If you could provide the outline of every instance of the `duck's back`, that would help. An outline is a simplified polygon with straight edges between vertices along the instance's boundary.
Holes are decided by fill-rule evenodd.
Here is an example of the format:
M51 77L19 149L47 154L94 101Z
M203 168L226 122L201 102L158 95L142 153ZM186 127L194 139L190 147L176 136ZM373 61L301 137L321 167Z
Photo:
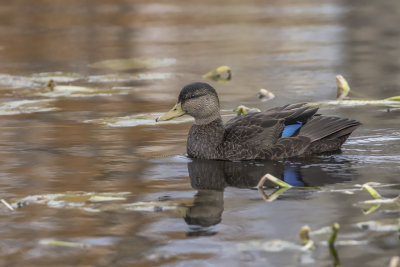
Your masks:
M233 160L264 159L279 159L300 156L315 153L320 153L339 149L348 136L361 124L358 121L341 118L324 116L316 114L318 107L310 107L303 104L293 104L267 110L263 112L255 113L237 117L227 122L225 126L224 139L220 149L223 150L224 159Z

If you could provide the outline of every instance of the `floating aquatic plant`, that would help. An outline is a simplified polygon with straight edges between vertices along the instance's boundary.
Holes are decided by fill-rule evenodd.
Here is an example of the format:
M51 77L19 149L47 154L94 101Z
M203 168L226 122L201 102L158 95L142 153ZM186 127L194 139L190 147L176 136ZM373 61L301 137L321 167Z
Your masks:
M232 72L229 66L221 66L203 75L203 77L208 79L220 82L223 82L231 80L232 76Z
M238 106L236 109L232 110L235 112L236 112L237 116L249 114L247 113L253 113L260 112L261 110L257 108L250 108L243 105Z
M310 228L307 224L300 229L299 234L300 240L305 250L309 250L313 248L314 246L314 241L310 239L309 232L310 232Z
M387 209L400 210L400 195L394 198L385 198L380 195L372 186L373 185L380 185L376 183L364 183L361 188L367 191L374 199L373 200L369 200L358 202L357 206L366 207L368 208L362 210L364 214L369 214L376 210L382 206L384 206L386 210Z
M353 107L354 106L368 105L385 106L400 106L400 96L395 96L384 99L373 100L369 99L347 99L348 94L352 92L348 83L341 74L336 76L337 92L337 100L329 101L315 102L311 102L307 104L311 106L320 105L337 105Z
M376 199L381 199L382 197L371 185L370 183L364 183L366 184L362 185L362 189L364 189L369 193L370 193L371 196Z
M328 241L329 249L332 256L334 260L334 266L340 266L340 261L339 256L336 250L335 245L337 234L340 228L340 226L338 223L334 223L332 226L332 233Z

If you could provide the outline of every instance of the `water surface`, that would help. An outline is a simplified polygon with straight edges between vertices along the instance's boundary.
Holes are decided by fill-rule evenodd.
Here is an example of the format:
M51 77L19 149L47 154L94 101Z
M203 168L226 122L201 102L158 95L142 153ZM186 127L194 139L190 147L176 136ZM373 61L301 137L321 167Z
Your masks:
M394 226L400 210L381 207L368 215L356 204L372 197L355 185L372 181L384 184L397 184L400 158L399 109L371 105L354 107L322 106L321 113L354 118L363 123L338 153L317 156L310 159L278 162L219 162L188 159L185 155L186 137L191 121L184 120L176 124L150 124L151 117L172 107L182 86L193 81L204 81L201 75L221 65L229 65L233 71L233 80L223 83L209 81L217 90L227 119L234 108L241 104L262 109L287 103L335 99L335 75L342 74L348 79L353 89L367 98L381 99L399 94L399 44L398 16L394 13L399 4L392 0L376 8L372 1L354 5L349 1L282 1L276 2L204 1L200 2L162 1L78 1L58 2L41 0L36 2L20 1L0 4L0 197L12 203L31 195L95 193L123 194L124 200L48 204L31 203L11 212L4 205L1 209L0 252L2 265L146 266L151 265L188 266L210 264L240 266L295 266L300 265L331 266L337 263L325 243L330 234L312 236L318 245L311 253L288 248L274 253L269 242L278 239L300 245L298 231L305 224L315 231L337 222L341 224L336 250L342 265L384 266L400 251L397 231L376 231L356 227L359 222L388 219ZM261 192L253 188L266 172L299 186L314 188L289 189L272 202L266 202ZM100 67L97 62L132 59L146 60L148 65L123 69ZM59 84L96 88L88 90L49 91L44 84L51 78ZM261 103L255 95L261 87L275 92L276 99ZM393 198L399 194L399 186L376 188L384 197ZM97 123L140 116L141 123ZM77 247L50 244L48 240L75 242ZM264 191L268 195L275 191L271 184Z

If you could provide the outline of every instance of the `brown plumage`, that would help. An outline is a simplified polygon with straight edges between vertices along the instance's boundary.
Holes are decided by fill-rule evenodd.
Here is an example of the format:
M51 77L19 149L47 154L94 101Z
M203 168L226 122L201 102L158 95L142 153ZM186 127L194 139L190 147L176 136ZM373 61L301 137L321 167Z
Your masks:
M166 120L187 114L192 116L196 119L189 132L187 143L187 152L189 156L195 158L224 160L279 159L307 156L312 154L338 150L348 137L361 123L355 120L321 115L316 113L319 108L306 106L305 104L294 104L270 109L262 112L249 114L236 117L230 120L224 125L219 112L219 102L216 90L206 83L193 83L184 87L179 96L177 105L168 113L156 120ZM300 128L286 137L282 136L285 126L302 123Z

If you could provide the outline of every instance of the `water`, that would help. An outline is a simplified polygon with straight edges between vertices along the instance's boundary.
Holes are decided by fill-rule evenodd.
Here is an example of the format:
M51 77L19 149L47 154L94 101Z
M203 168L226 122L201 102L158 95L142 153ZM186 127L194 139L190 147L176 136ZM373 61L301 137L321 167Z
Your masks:
M279 162L220 162L192 160L185 157L186 136L191 123L185 119L176 124L153 124L150 119L172 107L182 86L189 82L202 80L201 75L221 65L229 65L233 71L233 80L225 83L209 82L218 90L225 116L240 104L264 109L271 106L294 102L330 100L336 97L334 76L342 73L349 81L353 90L370 98L381 99L399 94L399 40L397 1L388 1L378 7L371 1L355 4L350 1L300 1L270 2L206 1L198 2L164 1L70 1L64 2L44 1L0 3L0 185L0 197L13 204L28 196L51 194L67 194L69 201L48 202L44 195L13 212L1 207L0 249L1 265L106 266L147 265L188 266L210 264L240 266L298 266L302 265L331 266L336 263L325 242L330 234L313 234L317 246L311 253L288 247L276 252L271 251L277 239L299 245L298 230L307 223L313 232L336 222L341 224L336 247L341 265L386 266L399 250L397 231L375 231L356 227L359 222L388 220L395 227L400 209L383 206L366 215L357 203L372 198L366 191L360 191L356 185L372 181L384 184L398 184L400 150L398 109L379 106L323 106L320 113L354 118L364 124L352 135L340 153L318 156L311 159ZM265 202L262 192L253 188L266 172L301 186L319 187L287 190L271 202ZM132 58L145 60L147 66L126 69L92 68L99 61ZM121 196L123 200L93 202L81 199L84 194ZM90 89L69 88L51 92L44 85L51 77L60 85L86 86ZM276 93L276 99L261 103L255 96L261 87ZM376 188L384 197L393 198L399 194L398 186ZM71 247L52 243L48 240L73 242ZM276 189L269 187L263 192L269 196Z

